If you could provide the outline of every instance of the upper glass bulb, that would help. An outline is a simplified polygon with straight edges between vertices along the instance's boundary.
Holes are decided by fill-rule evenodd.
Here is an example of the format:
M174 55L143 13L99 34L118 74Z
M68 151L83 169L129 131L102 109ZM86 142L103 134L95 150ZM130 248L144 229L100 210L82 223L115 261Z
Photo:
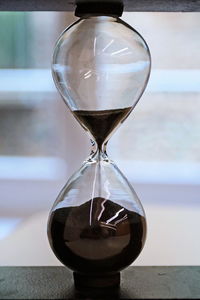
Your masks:
M147 45L143 38L130 26L118 18L105 16L90 16L79 20L66 29L61 35L56 44L53 57L52 69L55 82L58 89L68 106L72 111L79 110L97 110L120 109L126 107L133 108L142 94L146 86L149 76L151 64L150 53Z

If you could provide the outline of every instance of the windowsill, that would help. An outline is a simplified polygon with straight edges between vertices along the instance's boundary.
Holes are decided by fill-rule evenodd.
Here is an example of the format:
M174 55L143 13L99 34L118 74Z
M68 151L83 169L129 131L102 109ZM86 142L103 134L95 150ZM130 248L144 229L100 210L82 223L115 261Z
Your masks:
M0 91L0 105L9 108L23 107L30 108L34 107L44 99L50 100L54 100L55 96L57 93L52 77L50 69L0 69L0 78L1 82Z
M0 76L1 83L0 88L0 106L9 106L16 105L30 107L37 104L42 99L54 99L51 96L57 93L52 77L51 70L49 69L0 69ZM193 69L183 70L152 69L146 92L153 93L191 93L200 92L200 70Z
M161 184L182 185L200 185L200 163L184 162L161 162L157 161L151 162L140 161L118 160L117 163L118 167L125 173L128 179L132 182L142 184Z
M36 180L47 181L58 180L66 177L66 171L67 167L65 161L59 158L55 157L34 157L12 156L0 156L0 180L23 180L27 181L29 180L33 181Z
M117 160L115 163L126 176L131 183L138 184L144 184L189 185L200 185L200 164L188 162L189 163L175 162L162 162L156 161L152 162L144 161ZM67 174L67 162L64 160L57 157L40 157L6 156L0 156L0 180L23 180L27 181L42 180L48 181L65 179L73 174Z

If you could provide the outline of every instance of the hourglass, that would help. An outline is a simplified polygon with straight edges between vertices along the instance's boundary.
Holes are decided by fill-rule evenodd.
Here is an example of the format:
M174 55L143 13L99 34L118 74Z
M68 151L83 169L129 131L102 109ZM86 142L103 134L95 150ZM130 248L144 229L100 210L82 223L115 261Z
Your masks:
M58 259L66 266L74 271L74 281L76 287L111 287L118 286L120 282L120 271L129 265L138 257L145 243L146 231L146 223L144 210L133 188L114 162L107 156L106 147L109 139L115 130L123 123L135 106L142 94L148 81L151 65L150 53L146 43L139 33L119 18L120 12L112 5L113 10L106 8L106 1L103 6L99 5L90 7L89 11L82 6L77 7L76 14L81 18L63 31L57 42L54 51L52 67L53 77L58 90L74 117L89 134L92 141L92 147L90 155L83 163L78 171L72 175L60 193L51 210L48 223L48 236L51 247Z

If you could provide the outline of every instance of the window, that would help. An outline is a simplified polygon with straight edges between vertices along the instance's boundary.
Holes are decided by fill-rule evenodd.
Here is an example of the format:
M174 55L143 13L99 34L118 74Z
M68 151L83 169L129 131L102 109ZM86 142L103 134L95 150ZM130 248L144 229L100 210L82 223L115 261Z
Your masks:
M55 146L60 143L61 137L56 118L57 110L56 91L51 76L50 68L51 58L51 53L57 32L52 32L52 24L55 20L55 15L52 13L19 13L11 12L9 13L1 13L0 18L0 75L1 79L0 92L0 138L1 142L0 151L0 156L59 156L59 149ZM42 19L44 16L47 21L45 25L41 26Z
M177 13L124 13L124 19L141 33L146 38L150 48L152 56L152 71L147 89L135 109L121 128L113 138L111 151L116 160L119 159L121 165L132 166L128 176L133 176L133 181L144 182L186 183L187 182L199 183L200 159L200 118L199 114L200 98L200 58L198 50L200 46L200 34L198 29L200 25L199 13L189 13L185 14Z
M55 41L60 33L67 25L66 18L70 24L73 19L73 15L68 13L40 12L25 13L21 12L0 12L0 19L0 133L0 186L4 202L1 206L1 216L9 216L22 217L33 213L45 207L52 205L58 191L62 187L64 178L66 181L66 161L67 145L70 133L68 135L65 128L69 128L68 123L71 117L67 118L67 109L59 97L54 85L51 74L51 57ZM43 201L43 197L47 199L48 204Z

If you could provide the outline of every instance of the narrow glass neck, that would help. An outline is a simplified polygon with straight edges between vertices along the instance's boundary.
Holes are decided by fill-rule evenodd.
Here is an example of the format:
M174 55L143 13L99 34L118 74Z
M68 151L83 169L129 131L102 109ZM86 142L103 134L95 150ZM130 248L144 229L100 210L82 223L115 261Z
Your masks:
M106 151L107 147L108 140L101 144L99 144L95 141L92 139L90 139L92 146L91 150L90 157L95 158L100 157L104 159L108 158L107 153Z

